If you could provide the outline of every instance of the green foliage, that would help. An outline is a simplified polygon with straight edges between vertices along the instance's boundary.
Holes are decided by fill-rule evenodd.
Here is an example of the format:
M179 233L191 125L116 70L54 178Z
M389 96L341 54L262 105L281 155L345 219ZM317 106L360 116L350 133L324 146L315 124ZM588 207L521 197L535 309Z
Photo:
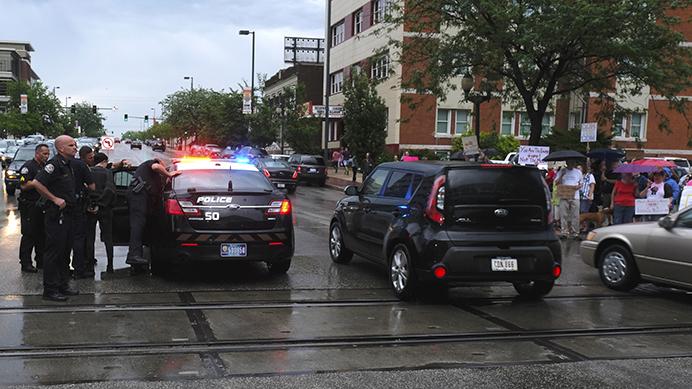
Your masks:
M83 102L74 104L75 106L75 114L69 114L70 123L76 127L77 122L82 131L77 135L91 137L99 137L106 134L103 125L104 116L99 112L93 113L93 104L85 101Z
M280 118L272 107L266 101L255 105L255 112L252 116L251 123L251 132L249 132L248 137L251 144L261 147L265 147L271 145L277 138L277 134L279 130L280 122Z
M54 95L48 92L46 87L40 81L32 84L25 82L8 82L8 93L10 100L5 113L0 113L0 136L5 137L9 135L17 137L23 137L37 132L53 138L66 132L71 134L70 120L63 110L59 101ZM26 94L28 98L28 111L25 115L20 113L20 94Z
M285 133L285 140L292 148L297 153L316 154L320 154L321 150L321 119L315 118L302 118L296 120L289 124Z
M364 74L354 74L350 80L345 80L344 94L346 99L344 105L344 134L342 140L349 148L353 155L362 161L368 151L374 160L378 160L384 149L387 124L387 108L383 100L378 94L375 87Z
M481 132L479 147L484 150L493 149L497 152L485 155L489 158L503 157L510 152L517 151L520 145L520 142L512 136L507 136L505 135L501 136L496 132ZM462 137L459 136L452 139L452 152L462 151L463 149ZM475 135L471 132L467 132L461 136L468 136Z
M603 1L583 0L561 1L537 0L512 1L502 0L409 0L395 3L390 22L382 28L392 31L407 23L408 31L421 31L417 38L404 41L391 40L388 50L399 54L400 60L414 69L409 78L403 80L403 86L443 97L449 90L458 88L458 76L467 70L487 78L487 85L494 89L502 84L505 100L516 102L531 120L530 144L535 145L540 142L543 117L556 97L572 93L581 94L592 91L600 93L604 101L624 99L626 95L639 95L647 85L668 99L672 108L684 113L686 106L678 95L692 85L692 56L688 47L683 46L684 36L672 28L681 21L671 16L669 10L690 7L691 0L623 0ZM617 92L611 87L615 81L618 85ZM439 31L429 27L439 23ZM689 134L692 123L687 118ZM406 12L401 12L405 3Z
M573 150L585 153L587 144L581 142L581 131L579 128L575 128L566 130L555 128L551 134L545 136L541 141L541 145L550 146L551 151L568 150ZM599 132L597 136L597 142L591 143L590 146L591 149L600 148L609 148L612 143L613 134L607 134L603 132Z

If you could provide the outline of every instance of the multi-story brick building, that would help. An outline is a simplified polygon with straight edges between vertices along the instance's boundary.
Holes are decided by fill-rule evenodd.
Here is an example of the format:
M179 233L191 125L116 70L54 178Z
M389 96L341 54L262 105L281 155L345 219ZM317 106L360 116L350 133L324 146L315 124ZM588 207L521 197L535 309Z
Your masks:
M472 129L473 104L465 102L461 88L450 92L443 100L430 95L422 95L401 88L401 78L412 70L386 55L379 57L377 53L392 39L402 41L417 36L406 26L399 26L386 34L373 34L384 20L388 0L331 0L331 18L328 26L331 30L330 66L328 70L329 83L324 87L330 95L330 105L344 104L343 84L353 71L367 71L371 78L382 79L376 88L388 107L387 145L390 150L396 152L403 149L430 149L443 152L450 149L452 138ZM692 158L692 151L687 142L692 136L682 115L668 108L667 101L647 89L641 96L633 96L617 103L626 108L640 111L601 125L601 130L616 132L615 145L624 148L633 156L680 156ZM495 97L480 105L481 130L514 136L523 141L527 141L530 125L526 113L516 109L516 104ZM545 132L554 128L572 128L585 121L596 121L602 105L597 104L597 94L592 94L587 103L585 96L575 95L556 100L543 119ZM326 148L338 148L344 129L341 119L334 119L328 124ZM692 45L692 23L687 22L692 16L692 9L676 11L683 21L678 27L684 35L688 45ZM662 114L670 120L670 132L659 130ZM413 109L411 101L416 103ZM456 83L461 85L461 78Z
M26 42L0 41L0 110L4 110L4 106L10 99L7 90L7 83L11 81L22 81L33 82L40 79L33 70L31 66L31 54L34 50L30 43Z

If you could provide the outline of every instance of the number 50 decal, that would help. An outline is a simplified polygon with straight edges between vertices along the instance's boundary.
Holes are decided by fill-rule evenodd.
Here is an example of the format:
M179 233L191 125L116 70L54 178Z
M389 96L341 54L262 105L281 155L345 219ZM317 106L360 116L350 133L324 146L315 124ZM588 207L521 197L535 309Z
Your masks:
M219 212L205 212L204 217L205 217L205 221L216 221L220 220L220 216Z

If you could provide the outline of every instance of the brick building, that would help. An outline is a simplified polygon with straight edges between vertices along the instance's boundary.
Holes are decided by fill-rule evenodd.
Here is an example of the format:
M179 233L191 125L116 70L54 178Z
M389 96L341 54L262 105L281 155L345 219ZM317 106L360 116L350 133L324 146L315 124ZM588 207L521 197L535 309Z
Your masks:
M305 100L315 105L322 104L323 94L324 67L322 63L316 64L311 64L299 63L281 70L265 81L263 92L265 98L272 102L279 98L286 88L293 89L300 84L304 88Z
M384 19L388 0L331 0L331 18L327 27L331 29L330 66L328 70L329 83L324 87L330 95L330 105L343 105L343 82L354 72L366 71L372 79L383 79L376 89L388 107L387 146L393 153L403 149L428 149L445 152L451 148L452 138L472 129L473 105L464 101L462 88L450 92L444 100L430 95L423 95L400 88L401 77L411 71L407 66L391 60L388 55L378 56L377 51L385 47L390 39L403 40L416 36L407 26L400 26L387 34L372 34ZM687 123L679 113L670 110L662 97L645 90L642 95L630 97L617 103L624 107L641 111L626 117L618 117L602 126L601 130L615 132L615 146L624 148L631 156L678 156L692 158L692 149L686 144L692 134L688 133ZM498 98L494 98L480 106L481 131L493 131L518 138L522 142L527 140L530 124L526 113L516 109L516 105ZM576 95L556 100L543 118L544 132L554 128L573 128L585 121L595 121L601 106L596 101L597 95L593 94L588 98ZM344 130L342 120L331 120L327 128L327 149L338 148ZM678 27L685 36L686 45L692 45L692 23L687 22L692 16L692 9L676 11L684 22ZM661 112L670 120L670 133L658 129L662 119ZM416 108L412 110L410 101L416 102ZM455 83L461 85L460 77Z
M35 51L29 42L0 41L0 110L4 110L4 105L11 100L9 95L8 97L7 83L11 81L26 81L30 83L39 80L38 76L33 70L31 66L31 52Z

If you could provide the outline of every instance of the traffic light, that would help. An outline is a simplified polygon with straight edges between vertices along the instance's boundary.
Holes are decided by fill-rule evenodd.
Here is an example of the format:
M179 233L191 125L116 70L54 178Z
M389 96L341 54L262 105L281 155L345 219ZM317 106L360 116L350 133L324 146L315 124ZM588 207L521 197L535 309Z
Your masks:
M149 119L148 115L145 115L144 117L144 121L147 122L148 122L148 117Z
M124 121L127 122L128 120L128 114L124 114Z
M72 114L76 113L76 108L74 104L70 107L70 110Z
M92 111L95 115L97 113L98 109L99 108L95 105L93 105L92 107Z

